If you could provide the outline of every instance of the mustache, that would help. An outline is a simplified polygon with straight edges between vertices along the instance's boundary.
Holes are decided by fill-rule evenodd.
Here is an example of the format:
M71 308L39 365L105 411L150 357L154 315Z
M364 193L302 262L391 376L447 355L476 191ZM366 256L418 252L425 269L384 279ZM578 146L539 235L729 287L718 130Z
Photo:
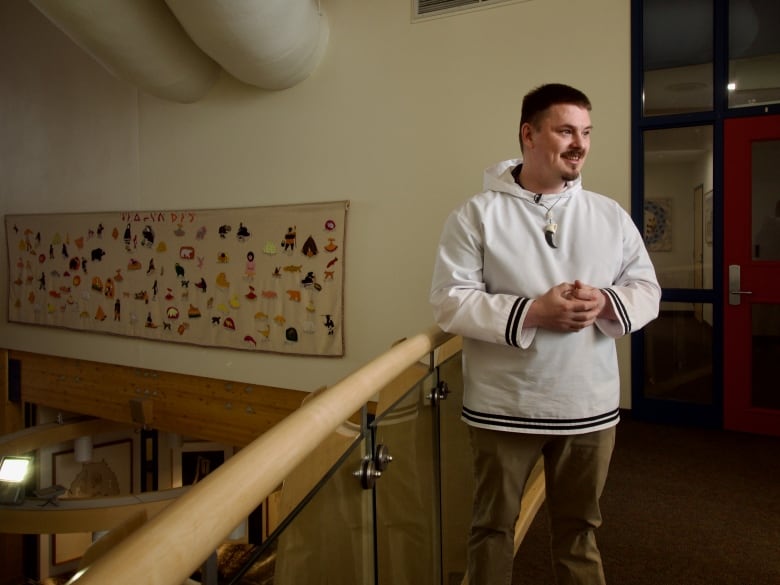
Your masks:
M561 157L562 156L575 156L584 157L586 152L582 149L572 149L562 153Z

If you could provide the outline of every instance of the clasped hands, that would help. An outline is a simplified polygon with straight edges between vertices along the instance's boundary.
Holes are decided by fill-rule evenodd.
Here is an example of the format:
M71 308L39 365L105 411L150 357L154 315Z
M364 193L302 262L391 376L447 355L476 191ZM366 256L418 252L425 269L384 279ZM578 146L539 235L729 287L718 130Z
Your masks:
M610 319L615 319L614 312L604 293L599 289L575 280L574 283L562 283L552 288L532 303L524 323L524 327L538 327L561 332L568 332L579 331L594 324L597 318L602 317Z

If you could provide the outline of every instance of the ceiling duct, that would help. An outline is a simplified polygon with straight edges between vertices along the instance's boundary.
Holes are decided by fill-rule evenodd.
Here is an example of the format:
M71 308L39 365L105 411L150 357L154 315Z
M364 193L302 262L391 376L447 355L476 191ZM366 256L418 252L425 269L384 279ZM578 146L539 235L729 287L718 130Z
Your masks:
M320 62L328 42L327 21L315 0L232 0L228 3L208 0L28 0L79 46L116 76L155 96L171 101L190 103L202 98L218 79L221 67L241 81L264 89L275 90L291 87L306 78Z
M162 0L28 0L75 43L117 77L131 83L148 93L164 99L184 103L196 102L215 84L220 72L220 67L194 44Z
M265 89L274 90L289 88L306 78L320 62L328 42L329 30L326 19L315 0L232 0L228 2L216 2L212 0L165 0L184 28L197 45L232 75L243 82Z

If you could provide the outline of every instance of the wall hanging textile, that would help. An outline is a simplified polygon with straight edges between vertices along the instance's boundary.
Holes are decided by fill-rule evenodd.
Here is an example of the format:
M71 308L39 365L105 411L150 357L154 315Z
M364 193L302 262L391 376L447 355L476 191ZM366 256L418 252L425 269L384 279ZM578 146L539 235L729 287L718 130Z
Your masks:
M348 201L235 209L64 214L6 215L5 219L9 260L9 321L207 346L302 355L343 356L343 297L345 232Z

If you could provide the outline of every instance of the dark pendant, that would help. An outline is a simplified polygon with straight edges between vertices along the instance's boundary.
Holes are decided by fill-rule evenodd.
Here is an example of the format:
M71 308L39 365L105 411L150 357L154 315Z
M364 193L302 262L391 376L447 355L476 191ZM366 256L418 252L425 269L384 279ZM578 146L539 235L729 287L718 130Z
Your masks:
M548 245L552 248L557 248L554 241L554 236L557 230L557 224L553 223L548 223L545 227L545 238Z

